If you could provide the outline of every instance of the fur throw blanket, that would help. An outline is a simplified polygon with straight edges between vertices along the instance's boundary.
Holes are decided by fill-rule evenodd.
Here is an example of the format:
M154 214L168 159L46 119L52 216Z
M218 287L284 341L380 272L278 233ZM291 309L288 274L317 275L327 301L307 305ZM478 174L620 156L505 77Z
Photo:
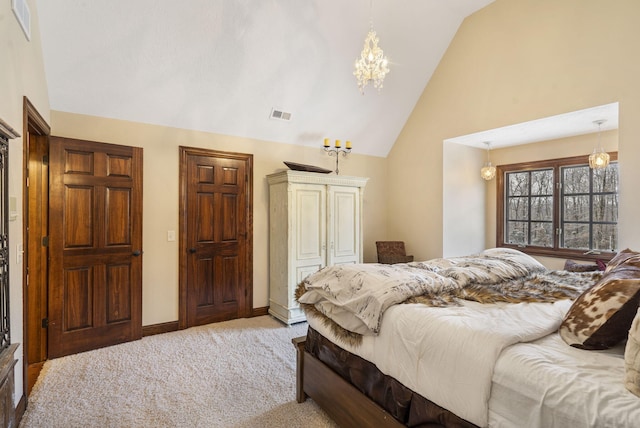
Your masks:
M601 272L583 272L549 271L532 258L515 250L500 249L492 252L488 250L479 255L452 259L436 259L431 261L396 265L348 265L324 269L304 280L296 289L296 298L307 316L319 317L341 339L352 345L360 344L363 334L377 334L384 310L394 303L418 303L436 307L460 305L462 301L472 301L482 303L552 302L563 299L574 299L591 286L601 277ZM372 283L381 285L373 285L374 292L364 291ZM374 306L374 315L367 313Z
M459 305L462 300L472 301L482 303L491 303L504 302L508 303L537 302L552 302L565 299L575 299L587 289L594 285L603 274L599 272L545 271L533 273L526 276L512 279L497 284L469 283L459 289L446 293L434 293L428 292L421 295L407 299L404 303L420 303L436 307Z

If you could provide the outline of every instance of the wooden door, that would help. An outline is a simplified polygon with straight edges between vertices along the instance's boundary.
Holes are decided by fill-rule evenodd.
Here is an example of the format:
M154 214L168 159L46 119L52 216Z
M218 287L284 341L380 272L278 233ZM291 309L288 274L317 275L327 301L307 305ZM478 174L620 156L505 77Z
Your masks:
M23 281L23 318L24 322L23 349L23 383L27 396L35 383L47 356L47 330L42 322L47 318L48 262L48 248L43 245L43 237L48 236L48 217L49 173L48 164L50 127L27 97L23 97L23 166L24 170L23 205L23 240L24 244Z
M181 147L181 198L182 202L180 239L181 257L181 303L180 324L182 328L248 316L251 312L251 225L251 155L244 155Z
M50 138L50 202L49 345L49 357L53 358L141 338L142 326L142 149L138 148L55 137Z
M49 145L47 136L28 133L27 155L28 175L29 184L27 190L25 220L27 227L25 235L26 239L25 266L27 278L24 296L26 306L25 317L25 355L27 371L27 395L29 394L47 357L47 331L42 324L47 317L47 298L48 248L43 241L48 234L48 196L49 192L48 181L49 174L48 165Z

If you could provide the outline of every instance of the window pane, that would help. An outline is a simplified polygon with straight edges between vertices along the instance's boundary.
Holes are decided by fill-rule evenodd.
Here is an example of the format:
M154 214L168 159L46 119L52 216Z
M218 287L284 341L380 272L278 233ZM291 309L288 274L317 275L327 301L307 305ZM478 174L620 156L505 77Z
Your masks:
M525 196L529 194L529 172L524 172L520 173L507 173L508 181L508 196Z
M580 249L589 249L589 226L584 224L577 224L565 223L563 233L563 248Z
M614 251L618 248L617 239L617 226L614 224L595 224L593 227L593 231L594 235L593 244L594 249L605 250L610 251Z
M563 211L563 221L589 221L589 195L584 195L582 196L565 196L563 199L564 204Z
M552 223L546 223L532 222L531 225L532 229L531 240L531 245L539 246L544 247L553 247L553 227Z
M553 172L552 168L547 170L540 170L531 172L531 195L553 195Z
M578 166L574 167L562 167L562 174L563 188L565 194L589 193L590 169L588 166Z
M526 245L528 238L528 222L523 222L509 221L507 224L507 242L511 244L519 244Z
M509 220L528 220L528 198L524 197L517 198L509 198L508 203L508 210L509 208L508 217Z
M617 222L617 197L616 193L611 195L594 195L593 200L593 221L598 222Z
M618 186L618 163L611 163L607 168L601 171L594 172L593 177L593 190L595 193L608 192L617 192Z
M531 220L538 220L553 221L553 197L531 197Z

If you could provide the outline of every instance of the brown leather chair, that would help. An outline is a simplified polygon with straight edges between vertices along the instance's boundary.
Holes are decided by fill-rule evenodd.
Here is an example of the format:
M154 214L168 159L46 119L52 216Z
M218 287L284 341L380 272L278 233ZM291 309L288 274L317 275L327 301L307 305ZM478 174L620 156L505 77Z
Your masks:
M378 263L390 264L411 262L415 258L411 255L406 255L405 245L403 241L376 241L377 254L378 258Z

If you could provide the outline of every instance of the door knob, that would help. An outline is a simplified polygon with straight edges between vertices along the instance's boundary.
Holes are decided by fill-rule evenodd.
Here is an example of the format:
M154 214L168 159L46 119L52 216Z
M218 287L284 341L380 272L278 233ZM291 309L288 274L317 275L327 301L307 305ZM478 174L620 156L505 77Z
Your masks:
M192 254L196 253L197 249L196 251L196 248L192 248L194 247L190 248L189 247L188 252Z
M132 252L133 257L134 256L137 257L141 255L141 251L140 250L136 250Z

